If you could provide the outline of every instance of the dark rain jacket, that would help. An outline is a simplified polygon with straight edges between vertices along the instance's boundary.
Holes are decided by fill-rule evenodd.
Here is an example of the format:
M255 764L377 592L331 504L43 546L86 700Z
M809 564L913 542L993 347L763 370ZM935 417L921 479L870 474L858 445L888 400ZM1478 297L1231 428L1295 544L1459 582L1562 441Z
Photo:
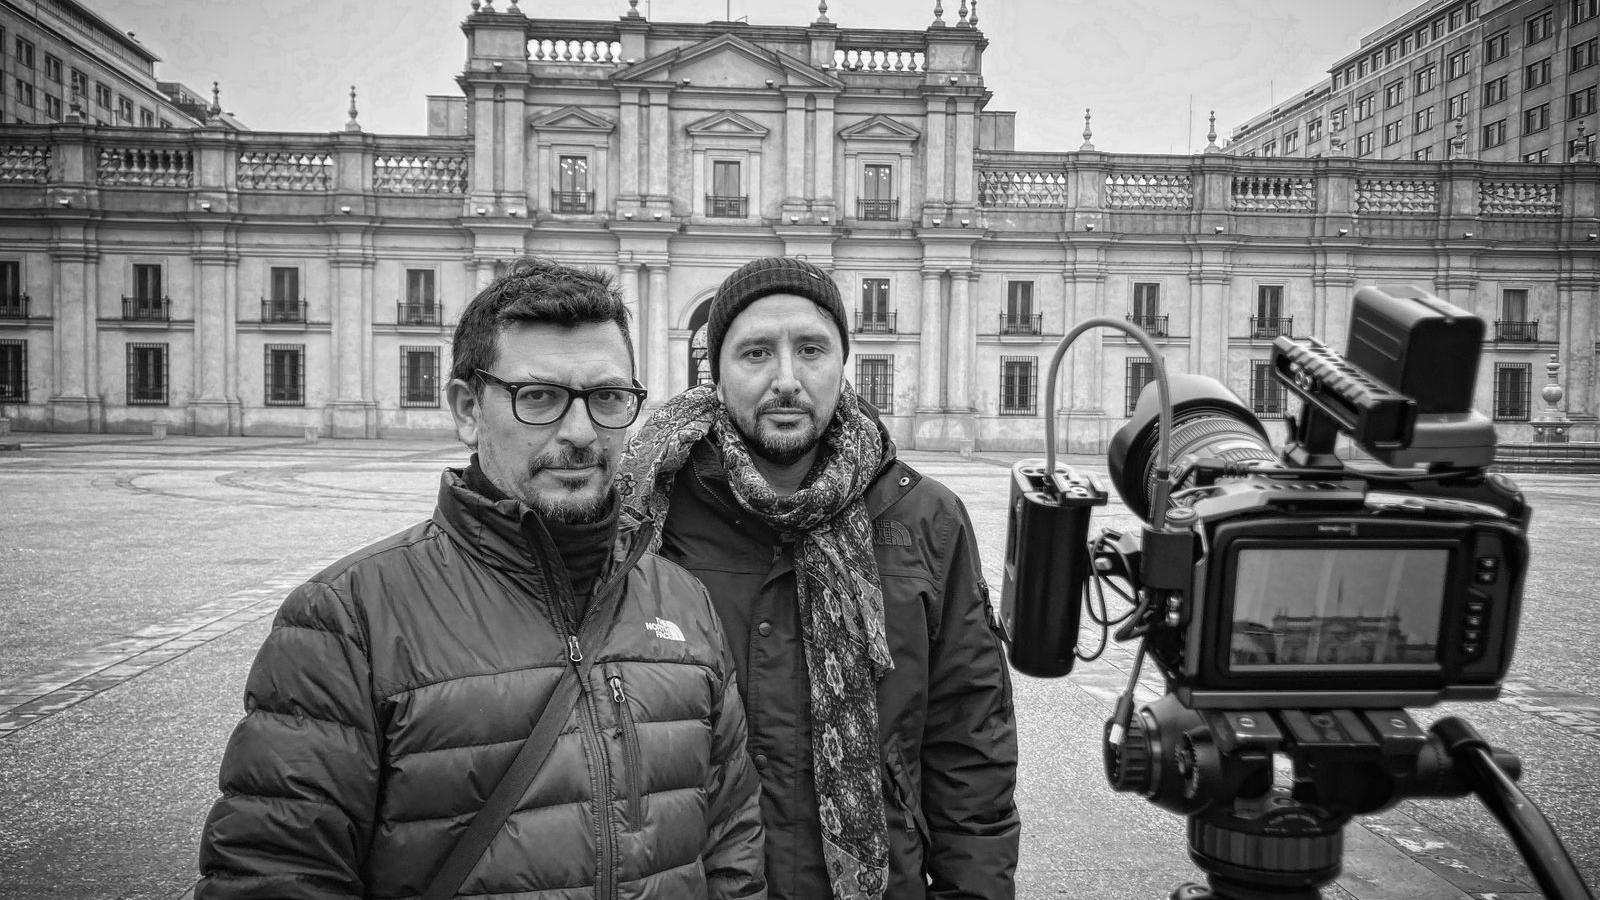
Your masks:
M894 670L879 684L878 707L890 852L889 898L1004 900L1013 896L1020 827L1013 799L1017 748L1009 676L966 510L950 490L893 458L891 445L888 459L866 493ZM805 900L829 899L814 786L809 694L796 597L792 542L736 503L712 442L701 440L674 482L661 552L704 581L730 638L749 721L751 755L762 778L769 896Z
M205 825L196 898L414 897L420 894L522 746L575 649L594 661L578 702L544 767L461 889L463 895L510 895L531 900L764 897L757 781L745 750L745 724L725 640L702 586L679 567L642 552L646 540L622 538L576 628L572 592L556 549L534 515L511 499L495 504L464 486L458 471L446 471L433 518L340 561L291 592L247 679L245 715L227 747L220 774L222 794Z

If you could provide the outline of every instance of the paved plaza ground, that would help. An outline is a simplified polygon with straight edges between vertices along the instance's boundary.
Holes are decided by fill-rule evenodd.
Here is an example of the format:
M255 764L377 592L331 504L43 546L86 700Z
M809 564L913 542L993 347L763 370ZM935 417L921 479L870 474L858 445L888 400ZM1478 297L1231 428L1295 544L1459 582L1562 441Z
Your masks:
M199 831L215 794L217 769L226 738L240 716L245 673L286 591L327 564L428 514L443 466L464 463L464 449L446 441L351 441L24 434L9 436L23 447L0 458L0 898L180 898L192 888ZM1591 884L1600 883L1600 635L1600 475L1517 475L1534 508L1534 558L1513 679L1502 700L1416 712L1425 723L1446 712L1466 716L1491 740L1522 755L1525 788L1555 822ZM1025 828L1018 894L1025 898L1155 898L1198 874L1187 857L1183 820L1107 787L1101 764L1101 727L1126 676L1132 653L1120 646L1065 680L1015 680L1022 755L1018 797ZM1378 900L1534 897L1533 881L1496 823L1472 800L1408 802L1348 827L1345 874L1326 896ZM960 493L974 515L989 581L1000 585L1007 472L1017 455L907 453L906 459ZM1114 501L1094 524L1132 525L1131 517ZM1103 474L1103 459L1079 457L1071 463Z

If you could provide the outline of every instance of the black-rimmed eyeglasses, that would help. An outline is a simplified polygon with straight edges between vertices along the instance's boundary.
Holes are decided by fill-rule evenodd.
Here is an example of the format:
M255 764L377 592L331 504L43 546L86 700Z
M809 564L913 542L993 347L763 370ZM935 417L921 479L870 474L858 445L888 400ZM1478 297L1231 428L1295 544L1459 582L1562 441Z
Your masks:
M598 427L613 429L627 428L636 420L648 392L636 380L632 386L606 385L585 389L544 382L508 382L478 368L476 374L486 382L498 385L511 395L513 416L522 423L537 426L553 424L564 417L575 399L582 399L591 421Z

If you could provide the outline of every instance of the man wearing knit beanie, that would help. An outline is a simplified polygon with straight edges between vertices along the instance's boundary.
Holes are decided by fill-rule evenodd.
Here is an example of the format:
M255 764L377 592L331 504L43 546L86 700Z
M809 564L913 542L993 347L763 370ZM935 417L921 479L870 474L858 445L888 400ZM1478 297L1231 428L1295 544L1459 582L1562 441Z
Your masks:
M706 585L728 637L748 717L749 751L762 780L768 886L770 900L981 897L1011 899L1020 828L1013 797L1017 746L1010 686L968 516L954 493L895 458L894 444L872 408L857 397L846 377L849 327L840 293L830 274L805 260L775 256L748 262L724 279L712 302L706 330L713 384L697 386L661 405L629 443L616 485L631 524L656 526L662 555L688 569Z

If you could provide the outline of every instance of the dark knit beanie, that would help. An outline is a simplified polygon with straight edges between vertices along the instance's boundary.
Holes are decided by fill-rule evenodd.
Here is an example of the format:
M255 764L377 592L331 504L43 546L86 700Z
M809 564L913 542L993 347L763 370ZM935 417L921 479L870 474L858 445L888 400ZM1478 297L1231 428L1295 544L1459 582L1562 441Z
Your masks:
M773 294L791 294L811 299L838 324L842 352L847 358L849 325L842 299L834 280L824 271L808 261L787 257L768 257L754 260L738 268L724 280L712 301L707 324L707 348L713 382L720 380L720 347L731 323L750 303Z

